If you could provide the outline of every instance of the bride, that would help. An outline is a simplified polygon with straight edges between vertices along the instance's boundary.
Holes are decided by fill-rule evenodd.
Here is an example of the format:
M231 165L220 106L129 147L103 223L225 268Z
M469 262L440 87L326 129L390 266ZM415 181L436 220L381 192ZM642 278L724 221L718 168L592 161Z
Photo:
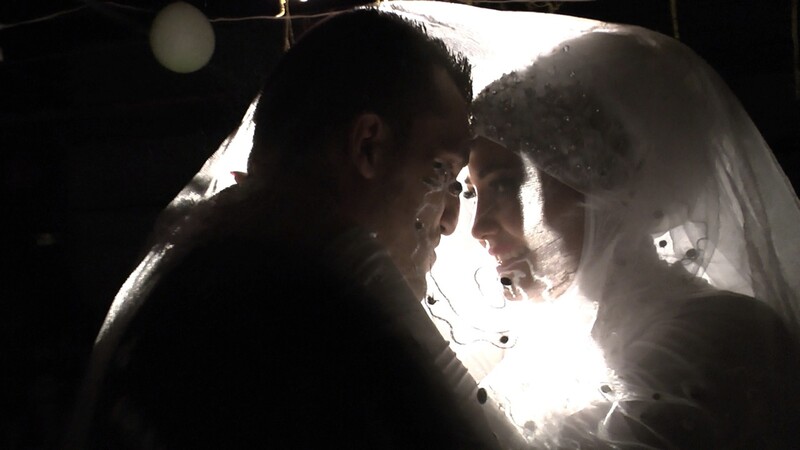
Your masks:
M429 310L451 336L463 359L485 377L482 382L531 445L573 448L790 448L797 433L798 321L797 256L798 200L754 126L716 74L681 43L641 28L600 29L565 41L527 67L506 73L483 89L474 105L475 144L470 157L465 196L472 205L470 233L492 258L472 258L479 294L473 294L474 308L508 316L492 329L503 336L491 349L492 331L463 305L463 289L448 281L448 266L434 268L433 275L452 317L434 303ZM460 246L443 247L439 262L465 258L441 255ZM579 391L590 393L582 404L575 402Z

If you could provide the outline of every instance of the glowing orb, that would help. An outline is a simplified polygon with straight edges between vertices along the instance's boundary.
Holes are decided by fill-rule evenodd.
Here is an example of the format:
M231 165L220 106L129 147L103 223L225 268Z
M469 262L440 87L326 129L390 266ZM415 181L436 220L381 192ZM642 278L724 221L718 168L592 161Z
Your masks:
M150 31L150 45L156 59L166 68L177 73L190 73L198 70L206 65L214 52L215 44L215 37L213 29L209 21L199 9L185 2L175 2L162 9L153 21Z

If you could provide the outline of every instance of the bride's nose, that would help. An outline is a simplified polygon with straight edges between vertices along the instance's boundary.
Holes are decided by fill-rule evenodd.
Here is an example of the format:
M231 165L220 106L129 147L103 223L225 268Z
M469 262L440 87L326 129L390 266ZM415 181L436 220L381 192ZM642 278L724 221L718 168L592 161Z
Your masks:
M476 209L475 216L471 230L473 237L479 240L484 240L498 232L499 225L496 219L495 208L490 202L482 202L478 198Z

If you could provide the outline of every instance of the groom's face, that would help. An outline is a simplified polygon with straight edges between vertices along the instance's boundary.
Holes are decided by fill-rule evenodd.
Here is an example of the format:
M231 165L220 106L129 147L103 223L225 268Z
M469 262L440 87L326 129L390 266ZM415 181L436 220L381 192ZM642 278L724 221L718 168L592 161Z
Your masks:
M434 78L435 90L439 95L437 108L414 119L402 145L395 143L394 153L396 160L384 183L385 202L375 231L379 240L388 250L393 260L418 298L424 297L427 288L426 277L435 259L435 249L442 235L448 235L454 231L459 213L459 188L454 177L466 165L470 133L468 103L461 95L452 79L442 70L437 70Z

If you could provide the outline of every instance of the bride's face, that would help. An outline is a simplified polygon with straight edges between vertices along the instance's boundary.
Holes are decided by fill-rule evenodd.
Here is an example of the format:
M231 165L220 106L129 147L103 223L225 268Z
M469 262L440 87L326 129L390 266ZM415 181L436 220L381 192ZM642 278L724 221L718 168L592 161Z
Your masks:
M507 298L513 300L529 298L535 300L559 296L568 286L576 270L582 243L583 224L582 195L553 179L537 172L532 176L528 176L521 159L517 154L490 140L479 138L472 149L469 160L467 186L468 194L477 196L477 207L471 232L497 261L497 272Z

